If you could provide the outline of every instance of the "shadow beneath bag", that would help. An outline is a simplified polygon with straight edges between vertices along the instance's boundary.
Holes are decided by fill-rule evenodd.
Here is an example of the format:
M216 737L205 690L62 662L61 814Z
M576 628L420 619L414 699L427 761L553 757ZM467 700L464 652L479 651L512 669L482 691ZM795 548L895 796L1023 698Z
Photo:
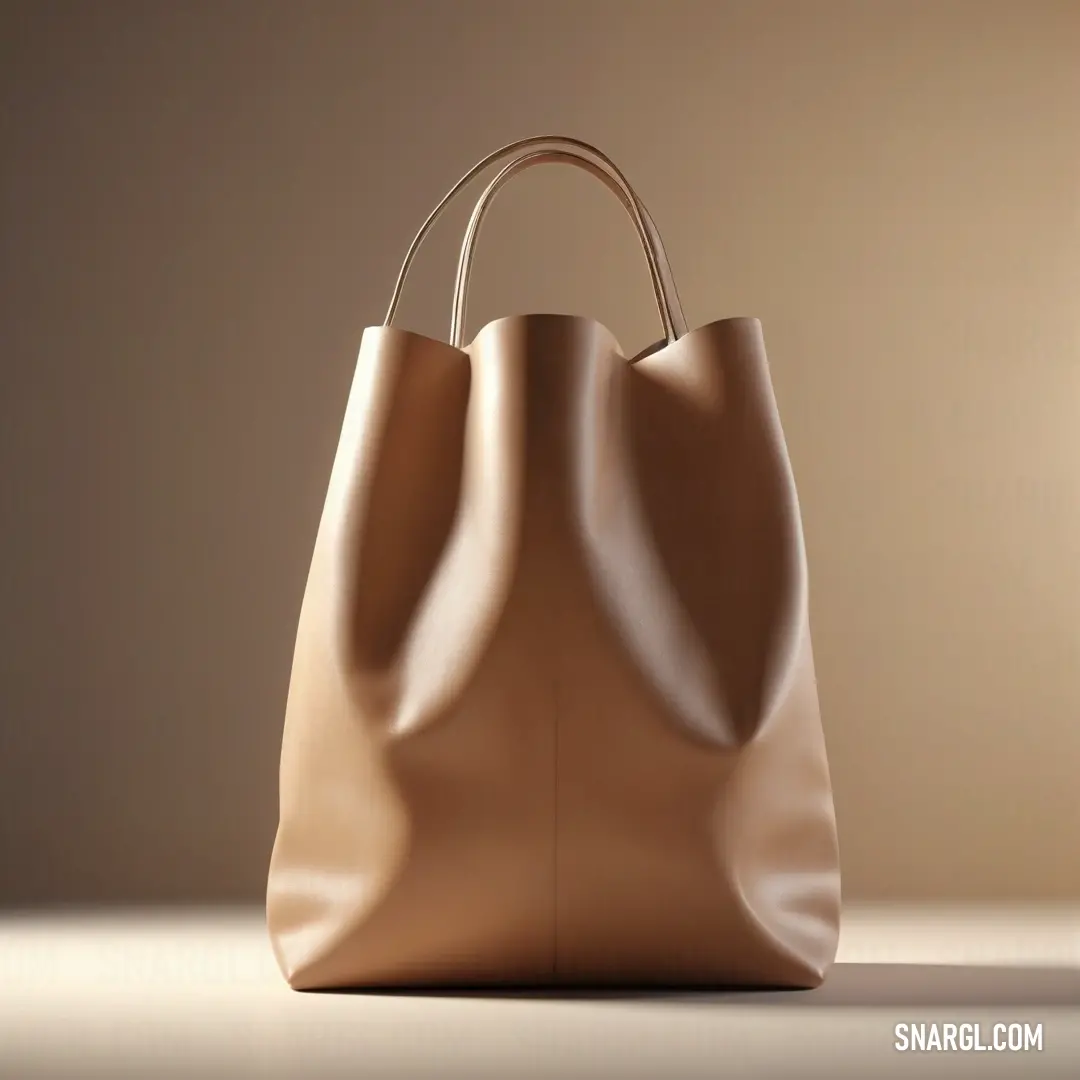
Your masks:
M656 1004L703 1005L725 1004L775 1008L886 1007L989 1007L1062 1006L1080 1004L1080 968L1053 967L866 963L837 963L822 986L812 990L796 990L580 988L553 989L520 987L480 988L371 989L344 992L386 996L552 1001L645 1001Z

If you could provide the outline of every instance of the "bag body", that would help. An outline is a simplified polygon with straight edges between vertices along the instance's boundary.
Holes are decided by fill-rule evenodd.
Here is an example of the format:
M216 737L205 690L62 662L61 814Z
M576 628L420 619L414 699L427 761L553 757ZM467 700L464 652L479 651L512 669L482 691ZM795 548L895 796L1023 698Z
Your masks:
M840 903L837 836L809 631L806 562L798 501L757 319L731 318L687 332L656 226L611 160L578 140L539 136L501 149L465 176L434 212L410 248L385 325L364 331L299 618L281 753L279 825L267 880L267 923L278 964L293 988L569 985L812 987L821 982L836 953ZM667 340L629 359L606 327L581 316L529 315L497 319L463 344L466 285L479 226L497 189L520 170L550 160L580 165L616 190L639 231ZM441 208L482 168L513 154L476 205L461 256L449 344L389 325L411 258Z

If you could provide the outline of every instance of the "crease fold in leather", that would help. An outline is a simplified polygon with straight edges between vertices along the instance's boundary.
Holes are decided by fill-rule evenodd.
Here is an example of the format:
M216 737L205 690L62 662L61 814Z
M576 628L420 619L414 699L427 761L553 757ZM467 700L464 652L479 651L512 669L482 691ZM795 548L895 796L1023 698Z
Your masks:
M525 315L495 320L462 348L387 325L364 332L299 617L282 744L280 818L268 879L267 916L275 956L294 989L454 985L627 985L812 987L823 979L835 955L841 906L836 829L809 630L807 568L798 500L757 319L716 321L628 358L605 326L578 315Z

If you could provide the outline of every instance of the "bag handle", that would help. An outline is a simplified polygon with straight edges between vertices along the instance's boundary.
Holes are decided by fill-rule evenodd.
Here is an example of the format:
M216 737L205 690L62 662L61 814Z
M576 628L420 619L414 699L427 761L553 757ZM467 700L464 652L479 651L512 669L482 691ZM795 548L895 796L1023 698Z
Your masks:
M584 156L574 151L547 149L523 154L506 165L488 185L476 204L468 225L459 260L451 320L451 344L462 349L467 305L467 295L474 257L474 249L481 225L499 189L517 173L537 165L548 163L568 163L589 172L598 178L621 199L624 207L635 224L642 247L648 259L655 297L667 340L670 344L686 332L685 322L666 255L655 227L634 191L617 170L610 172Z
M390 326L399 305L405 281L421 244L445 208L460 191L480 173L509 154L543 146L557 146L565 148L565 155L579 158L579 165L600 176L619 196L628 212L635 220L649 263L654 290L669 339L680 336L686 332L685 320L665 249L651 216L614 162L598 149L581 140L570 137L549 135L531 137L508 144L479 161L454 185L429 215L410 244L398 276L383 325Z

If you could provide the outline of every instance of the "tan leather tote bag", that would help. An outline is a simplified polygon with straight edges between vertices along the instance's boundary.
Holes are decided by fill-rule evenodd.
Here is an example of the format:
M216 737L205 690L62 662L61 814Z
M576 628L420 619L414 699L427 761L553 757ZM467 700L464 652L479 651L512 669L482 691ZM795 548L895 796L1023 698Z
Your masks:
M503 147L464 176L425 223L409 251L384 325L364 331L300 612L281 753L280 820L268 878L268 926L279 965L292 988L575 985L812 987L834 959L839 923L839 868L834 813L808 626L806 560L798 501L757 319L729 317L687 332L661 241L639 199L610 159L578 140L540 136ZM467 284L478 232L494 194L520 170L554 160L585 168L618 194L640 237L664 329L664 341L629 359L611 332L590 317L544 314L501 317L464 342ZM446 203L481 170L508 157L472 213L459 265L449 343L390 325L406 274L422 239Z

